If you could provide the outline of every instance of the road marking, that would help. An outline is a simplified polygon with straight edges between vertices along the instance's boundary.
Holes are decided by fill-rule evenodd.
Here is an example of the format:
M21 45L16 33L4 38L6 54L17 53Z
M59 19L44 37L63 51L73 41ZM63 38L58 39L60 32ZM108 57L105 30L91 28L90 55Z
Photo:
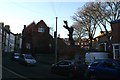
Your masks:
M7 70L7 71L12 73L17 76L26 80L32 80L28 78L17 73L12 71L12 70L9 69L3 66L1 67L6 70Z

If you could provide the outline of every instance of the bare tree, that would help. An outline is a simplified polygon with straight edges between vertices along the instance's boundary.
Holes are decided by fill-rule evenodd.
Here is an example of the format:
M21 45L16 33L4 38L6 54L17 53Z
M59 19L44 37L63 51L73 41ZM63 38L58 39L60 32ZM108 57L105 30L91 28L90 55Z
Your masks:
M74 36L73 34L75 41L79 41L77 42L81 43L81 39L86 36L87 36L87 35L86 31L82 25L82 24L75 22L72 26L74 29L74 34L73 32Z
M94 8L96 12L97 16L98 14L97 21L99 25L102 24L101 28L103 26L105 30L107 36L106 36L108 40L108 46L111 46L110 36L111 36L107 28L107 27L112 28L109 26L105 24L107 23L108 24L112 23L110 22L118 19L120 19L120 1L118 2L104 2L94 3ZM111 50L110 48L109 50Z
M100 28L100 24L102 24L106 32L107 35L108 31L107 28L106 23L109 23L114 20L119 19L120 19L120 1L118 2L94 2L90 5L93 7L91 11L95 13L94 14L93 16L97 16L93 19L96 20ZM90 16L92 15L91 13Z
M96 27L97 23L97 22L94 18L97 16L92 16L95 14L91 13L91 9L93 9L93 8L90 4L92 3L87 3L82 10L78 10L77 14L76 12L75 15L74 17L73 15L73 20L74 20L79 23L81 24L82 28L82 30L83 28L85 32L86 31L90 40L90 49L92 49L92 41L96 31L97 25ZM92 14L92 15L91 16L91 14Z
M99 9L100 8L99 14L102 16L98 16L102 18L102 20L105 20L110 23L112 21L118 19L120 19L120 1L118 2L108 2L102 3L104 2L99 3L100 5ZM101 12L100 13L100 11L101 11Z
M84 28L81 23L79 23L75 22L72 26L74 29L74 36L77 38L81 39L83 37L87 36L86 30Z
M54 35L54 31L53 27L49 27L50 31L50 33L53 37Z
M106 32L106 35L108 36L106 36L108 40L108 46L110 47L109 50L110 52L111 50L112 45L110 39L111 34L110 36L108 29L107 31L107 25L105 24L106 22L110 24L112 20L113 21L119 19L120 19L120 1L118 2L112 2L98 3L100 4L100 8L101 12L99 10L100 17L99 15L99 20L103 26ZM109 27L111 28L110 25ZM101 19L101 20L100 21L100 19Z
M74 13L76 14L72 17L74 21L79 22L77 23L81 23L84 25L82 25L86 30L88 33L89 38L91 42L90 48L91 46L92 48L92 40L95 34L96 30L96 29L98 26L101 30L102 33L102 28L101 28L102 26L100 25L103 25L104 29L105 29L106 33L108 36L108 41L110 42L109 38L110 36L108 35L109 33L107 29L106 22L109 23L114 20L119 19L120 19L120 1L118 2L92 2L86 3L82 9L79 9L77 13Z
M74 29L71 25L71 27L68 27L68 22L66 21L62 21L66 24L62 26L69 31L68 37L69 36L70 45L73 46L75 45L75 42L73 38L73 33Z

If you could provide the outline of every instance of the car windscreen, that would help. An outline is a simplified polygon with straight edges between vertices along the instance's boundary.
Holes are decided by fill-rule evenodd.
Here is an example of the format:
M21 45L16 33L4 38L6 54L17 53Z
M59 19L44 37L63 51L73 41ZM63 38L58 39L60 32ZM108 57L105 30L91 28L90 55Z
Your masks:
M25 58L28 59L32 59L34 58L30 55L25 55Z

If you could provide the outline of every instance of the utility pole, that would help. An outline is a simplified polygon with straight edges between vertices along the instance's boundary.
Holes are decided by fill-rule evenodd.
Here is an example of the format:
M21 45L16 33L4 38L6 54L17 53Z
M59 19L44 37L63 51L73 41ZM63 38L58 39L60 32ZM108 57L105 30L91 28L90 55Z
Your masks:
M58 58L57 47L57 18L59 17L56 17L56 28L55 41L55 63L58 62Z

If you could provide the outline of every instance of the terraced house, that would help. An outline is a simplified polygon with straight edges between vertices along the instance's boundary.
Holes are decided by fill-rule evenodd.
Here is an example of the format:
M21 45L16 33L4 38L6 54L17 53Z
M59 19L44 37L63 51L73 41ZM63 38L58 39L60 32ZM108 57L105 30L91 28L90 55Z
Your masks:
M95 48L99 50L100 51L110 51L113 56L111 57L115 59L120 59L120 20L114 20L116 21L111 21L111 31L109 31L109 34L106 34L105 32L95 38L94 44ZM108 41L108 36L110 36L109 39L111 41ZM111 45L108 45L109 44Z
M10 26L8 25L4 25L4 23L0 23L1 31L2 37L1 41L2 39L1 43L2 41L1 46L2 44L2 51L3 53L14 52L15 50L15 48L17 44L15 43L16 39L16 37L15 39L16 35L10 31ZM23 39L19 37L20 41L19 44L21 44L22 40ZM22 46L19 46L19 50L21 47Z
M0 53L2 50L2 25L4 24L0 24Z
M111 24L112 32L111 41L113 49L113 58L116 59L120 59L120 20L114 20L116 21L112 21Z

